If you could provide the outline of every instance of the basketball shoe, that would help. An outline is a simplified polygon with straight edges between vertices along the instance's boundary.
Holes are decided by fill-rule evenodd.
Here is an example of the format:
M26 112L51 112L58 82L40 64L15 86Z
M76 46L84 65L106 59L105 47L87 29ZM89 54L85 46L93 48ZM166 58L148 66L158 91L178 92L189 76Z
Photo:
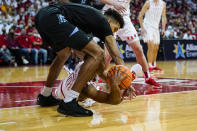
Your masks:
M162 86L151 77L147 78L145 78L145 82L148 84L153 85L158 87Z
M67 116L79 117L83 117L92 116L93 114L94 113L90 110L88 110L79 105L77 101L75 100L77 99L74 99L70 102L66 103L62 100L59 104L59 107L57 109L58 112Z
M149 67L149 72L151 72L155 69L153 67Z
M41 94L39 94L37 100L37 104L41 106L42 107L46 107L58 105L58 104L60 101L61 100L55 99L52 95L52 93L50 96L46 97Z
M156 66L157 67L153 67L153 70L162 71L162 69Z

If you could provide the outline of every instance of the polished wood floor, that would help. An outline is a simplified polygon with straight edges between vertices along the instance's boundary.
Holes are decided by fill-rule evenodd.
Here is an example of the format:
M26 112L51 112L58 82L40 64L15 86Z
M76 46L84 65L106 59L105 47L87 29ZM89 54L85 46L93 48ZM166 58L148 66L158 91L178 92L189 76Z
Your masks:
M36 106L13 107L0 109L0 131L8 130L19 131L54 131L103 131L109 130L112 131L197 131L197 90L178 90L177 92L161 93L149 95L140 95L135 99L131 101L124 101L118 105L109 105L96 103L93 107L89 108L94 111L94 117L80 118L66 117L56 112L57 107L43 108ZM154 72L153 76L161 78L160 80L166 83L173 84L167 81L172 79L169 78L173 78L173 82L184 80L183 84L188 80L194 80L186 86L179 85L177 84L176 88L191 88L192 84L194 89L197 85L197 61L193 60L194 61L180 61L158 62L158 66L162 68L164 72ZM37 81L45 81L48 71L49 66L41 66L39 67L29 67L7 68L0 68L0 83L28 82ZM58 79L62 79L66 76L66 72L62 71ZM128 63L128 66L130 66L135 63ZM0 103L3 100L0 94Z

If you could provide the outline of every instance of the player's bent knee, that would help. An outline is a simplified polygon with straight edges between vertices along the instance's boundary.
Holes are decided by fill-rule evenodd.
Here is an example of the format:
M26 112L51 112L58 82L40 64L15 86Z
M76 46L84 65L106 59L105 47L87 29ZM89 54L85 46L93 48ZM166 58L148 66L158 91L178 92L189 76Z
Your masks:
M89 55L93 57L96 57L100 55L104 54L104 53L103 49L92 40L92 41L89 42L88 45L84 46L86 47L82 49L82 51Z

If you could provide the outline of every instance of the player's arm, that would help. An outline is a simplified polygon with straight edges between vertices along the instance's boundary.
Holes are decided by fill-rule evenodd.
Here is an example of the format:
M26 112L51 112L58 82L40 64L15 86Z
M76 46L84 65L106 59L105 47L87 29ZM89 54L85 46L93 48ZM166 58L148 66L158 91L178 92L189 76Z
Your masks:
M113 0L99 0L100 2L105 4L113 6L116 2Z
M106 87L106 88L110 88L111 89L109 93L97 90L94 86L90 85L88 87L84 88L82 92L84 96L91 98L96 101L102 103L112 104L115 105L121 103L122 99L121 98L121 92L119 86L119 85L121 82L121 80L125 78L120 71L115 71L114 75L112 76L108 76L109 79L110 77L110 87Z
M124 65L124 62L121 57L117 46L116 44L116 40L115 40L114 36L110 35L106 37L105 40L105 44L108 51L114 61L116 65Z
M105 4L113 6L113 7L122 13L126 11L126 8L125 8L121 5L113 0L99 0L100 2Z
M162 34L164 38L165 36L165 30L167 21L166 14L166 4L165 2L162 12Z
M147 1L142 8L140 12L138 17L141 29L144 29L143 22L143 18L147 10L149 9L150 5L149 1Z
M117 85L113 85L110 87L105 87L107 88L111 88L111 89L110 93L105 92L97 90L93 85L88 85L90 86L85 87L82 92L82 95L86 97L90 98L100 103L112 104L113 105L119 104L122 100L121 99L121 93L119 87Z

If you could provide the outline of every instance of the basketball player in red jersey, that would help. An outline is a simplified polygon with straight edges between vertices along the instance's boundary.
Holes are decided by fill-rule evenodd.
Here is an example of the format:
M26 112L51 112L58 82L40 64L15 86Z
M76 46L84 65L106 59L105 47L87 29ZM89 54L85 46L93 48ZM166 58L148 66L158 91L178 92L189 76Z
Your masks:
M104 11L110 8L114 9L120 13L123 17L125 24L125 26L121 29L119 29L116 33L116 35L120 37L121 40L126 41L128 45L132 48L133 52L135 53L137 62L141 65L144 73L145 81L148 84L156 86L160 86L160 84L153 79L150 74L148 68L148 64L144 55L143 50L140 44L140 40L139 40L137 32L130 19L130 4L131 0L101 0L99 1L105 4L105 5L103 9ZM105 53L107 57L106 60L107 60L106 63L109 64L111 60L110 57L111 56L107 53ZM107 52L106 49L105 52Z

